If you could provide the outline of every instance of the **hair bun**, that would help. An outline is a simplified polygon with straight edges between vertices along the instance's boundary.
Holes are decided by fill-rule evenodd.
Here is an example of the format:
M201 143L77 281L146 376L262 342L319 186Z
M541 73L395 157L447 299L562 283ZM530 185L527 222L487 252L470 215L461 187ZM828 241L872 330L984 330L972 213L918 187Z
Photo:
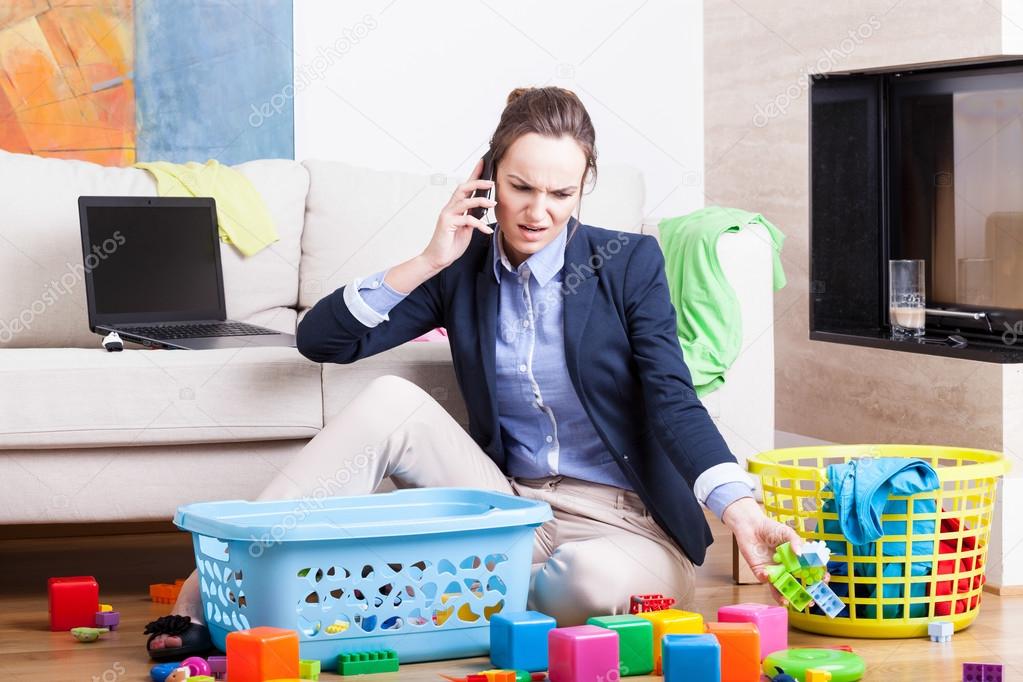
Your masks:
M521 87L513 89L508 95L507 98L506 105L509 105L516 100L526 93L537 89L533 87Z

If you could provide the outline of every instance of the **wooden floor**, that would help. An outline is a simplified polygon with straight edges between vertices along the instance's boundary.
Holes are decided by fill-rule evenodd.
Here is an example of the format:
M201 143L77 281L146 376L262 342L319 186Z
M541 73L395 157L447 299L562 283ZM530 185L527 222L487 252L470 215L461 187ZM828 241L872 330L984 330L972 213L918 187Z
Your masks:
M155 533L84 538L0 539L0 680L132 682L146 680L152 664L144 652L143 624L167 612L168 607L150 603L144 585L181 578L191 559L186 535ZM981 616L969 629L956 634L950 644L934 644L926 640L838 640L791 631L790 642L794 645L849 643L867 661L867 680L906 681L910 680L961 681L961 664L967 660L1005 664L1006 680L1023 679L1023 597L1002 597L985 593ZM101 585L101 601L112 603L122 616L121 628L93 644L76 643L68 633L52 633L47 630L46 578L51 575L84 574L96 575ZM704 566L699 570L700 582L696 604L683 606L712 618L720 605L769 599L763 586L734 586L730 579L730 542L727 535L719 535ZM438 673L460 675L490 667L486 658L406 665L398 673L376 676L374 682L421 680L439 682ZM723 529L712 522L716 535ZM326 673L321 679L340 679Z

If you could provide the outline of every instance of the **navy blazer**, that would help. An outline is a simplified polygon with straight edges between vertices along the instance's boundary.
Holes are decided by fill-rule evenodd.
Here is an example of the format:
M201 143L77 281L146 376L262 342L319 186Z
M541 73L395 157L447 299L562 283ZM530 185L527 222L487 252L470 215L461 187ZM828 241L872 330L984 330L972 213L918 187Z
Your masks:
M571 382L599 435L652 515L696 565L702 564L713 538L692 488L699 474L718 463L737 462L696 394L676 333L676 313L670 301L662 253L655 237L598 228L578 223L573 216L566 227L569 233L562 276L565 352ZM495 372L499 290L493 271L493 236L475 230L465 253L448 267L419 286L389 312L389 320L371 328L356 320L343 300L343 287L323 298L309 311L297 328L297 346L303 356L318 362L350 363L400 345L442 325L448 332L455 374L467 407L470 436L502 469L506 470L495 392Z

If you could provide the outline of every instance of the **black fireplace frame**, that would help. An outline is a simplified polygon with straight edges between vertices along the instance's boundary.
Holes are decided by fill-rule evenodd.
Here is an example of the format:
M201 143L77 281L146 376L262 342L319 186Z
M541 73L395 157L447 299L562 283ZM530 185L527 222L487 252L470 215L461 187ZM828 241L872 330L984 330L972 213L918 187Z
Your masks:
M979 319L927 314L926 335L919 339L893 339L887 323L887 264L896 234L890 229L898 212L900 185L891 178L899 153L897 117L899 97L912 90L945 90L953 83L975 87L983 81L985 87L1002 84L1023 90L1023 59L949 65L935 65L812 76L810 83L809 108L809 339L999 363L1023 363L1023 332L1023 310L972 306L928 301L928 307L963 313L985 312L986 318Z

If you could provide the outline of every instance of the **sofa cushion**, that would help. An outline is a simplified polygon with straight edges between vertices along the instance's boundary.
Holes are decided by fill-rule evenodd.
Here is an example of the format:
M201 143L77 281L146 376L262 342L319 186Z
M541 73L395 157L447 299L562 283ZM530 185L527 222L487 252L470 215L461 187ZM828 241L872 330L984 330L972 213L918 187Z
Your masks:
M80 195L155 196L156 186L149 173L139 169L106 167L87 162L0 152L0 243L0 272L4 273L5 288L0 299L0 348L59 347L96 347L100 338L88 330L77 200ZM236 166L264 197L281 237L279 242L246 260L232 246L221 244L227 314L236 319L261 322L280 331L294 332L294 317L287 309L297 304L299 252L309 175L299 163L286 160L259 160Z
M300 306L307 309L324 296L358 276L366 275L399 263L421 252L430 240L440 211L463 178L381 171L331 161L309 160L303 162L310 175L302 249ZM580 212L582 222L596 226L637 232L641 223L644 194L642 174L633 167L608 165L599 167L597 184L583 195Z
M118 353L87 349L6 349L0 357L0 449L25 448L60 448L251 441L313 437L322 426L321 378L320 365L308 361L291 348L271 347L198 351L129 350Z
M448 340L440 340L428 342L411 342L348 365L323 364L323 410L325 423L347 405L375 378L385 375L399 376L416 384L441 404L463 428L467 428L468 418L464 401L455 377Z

